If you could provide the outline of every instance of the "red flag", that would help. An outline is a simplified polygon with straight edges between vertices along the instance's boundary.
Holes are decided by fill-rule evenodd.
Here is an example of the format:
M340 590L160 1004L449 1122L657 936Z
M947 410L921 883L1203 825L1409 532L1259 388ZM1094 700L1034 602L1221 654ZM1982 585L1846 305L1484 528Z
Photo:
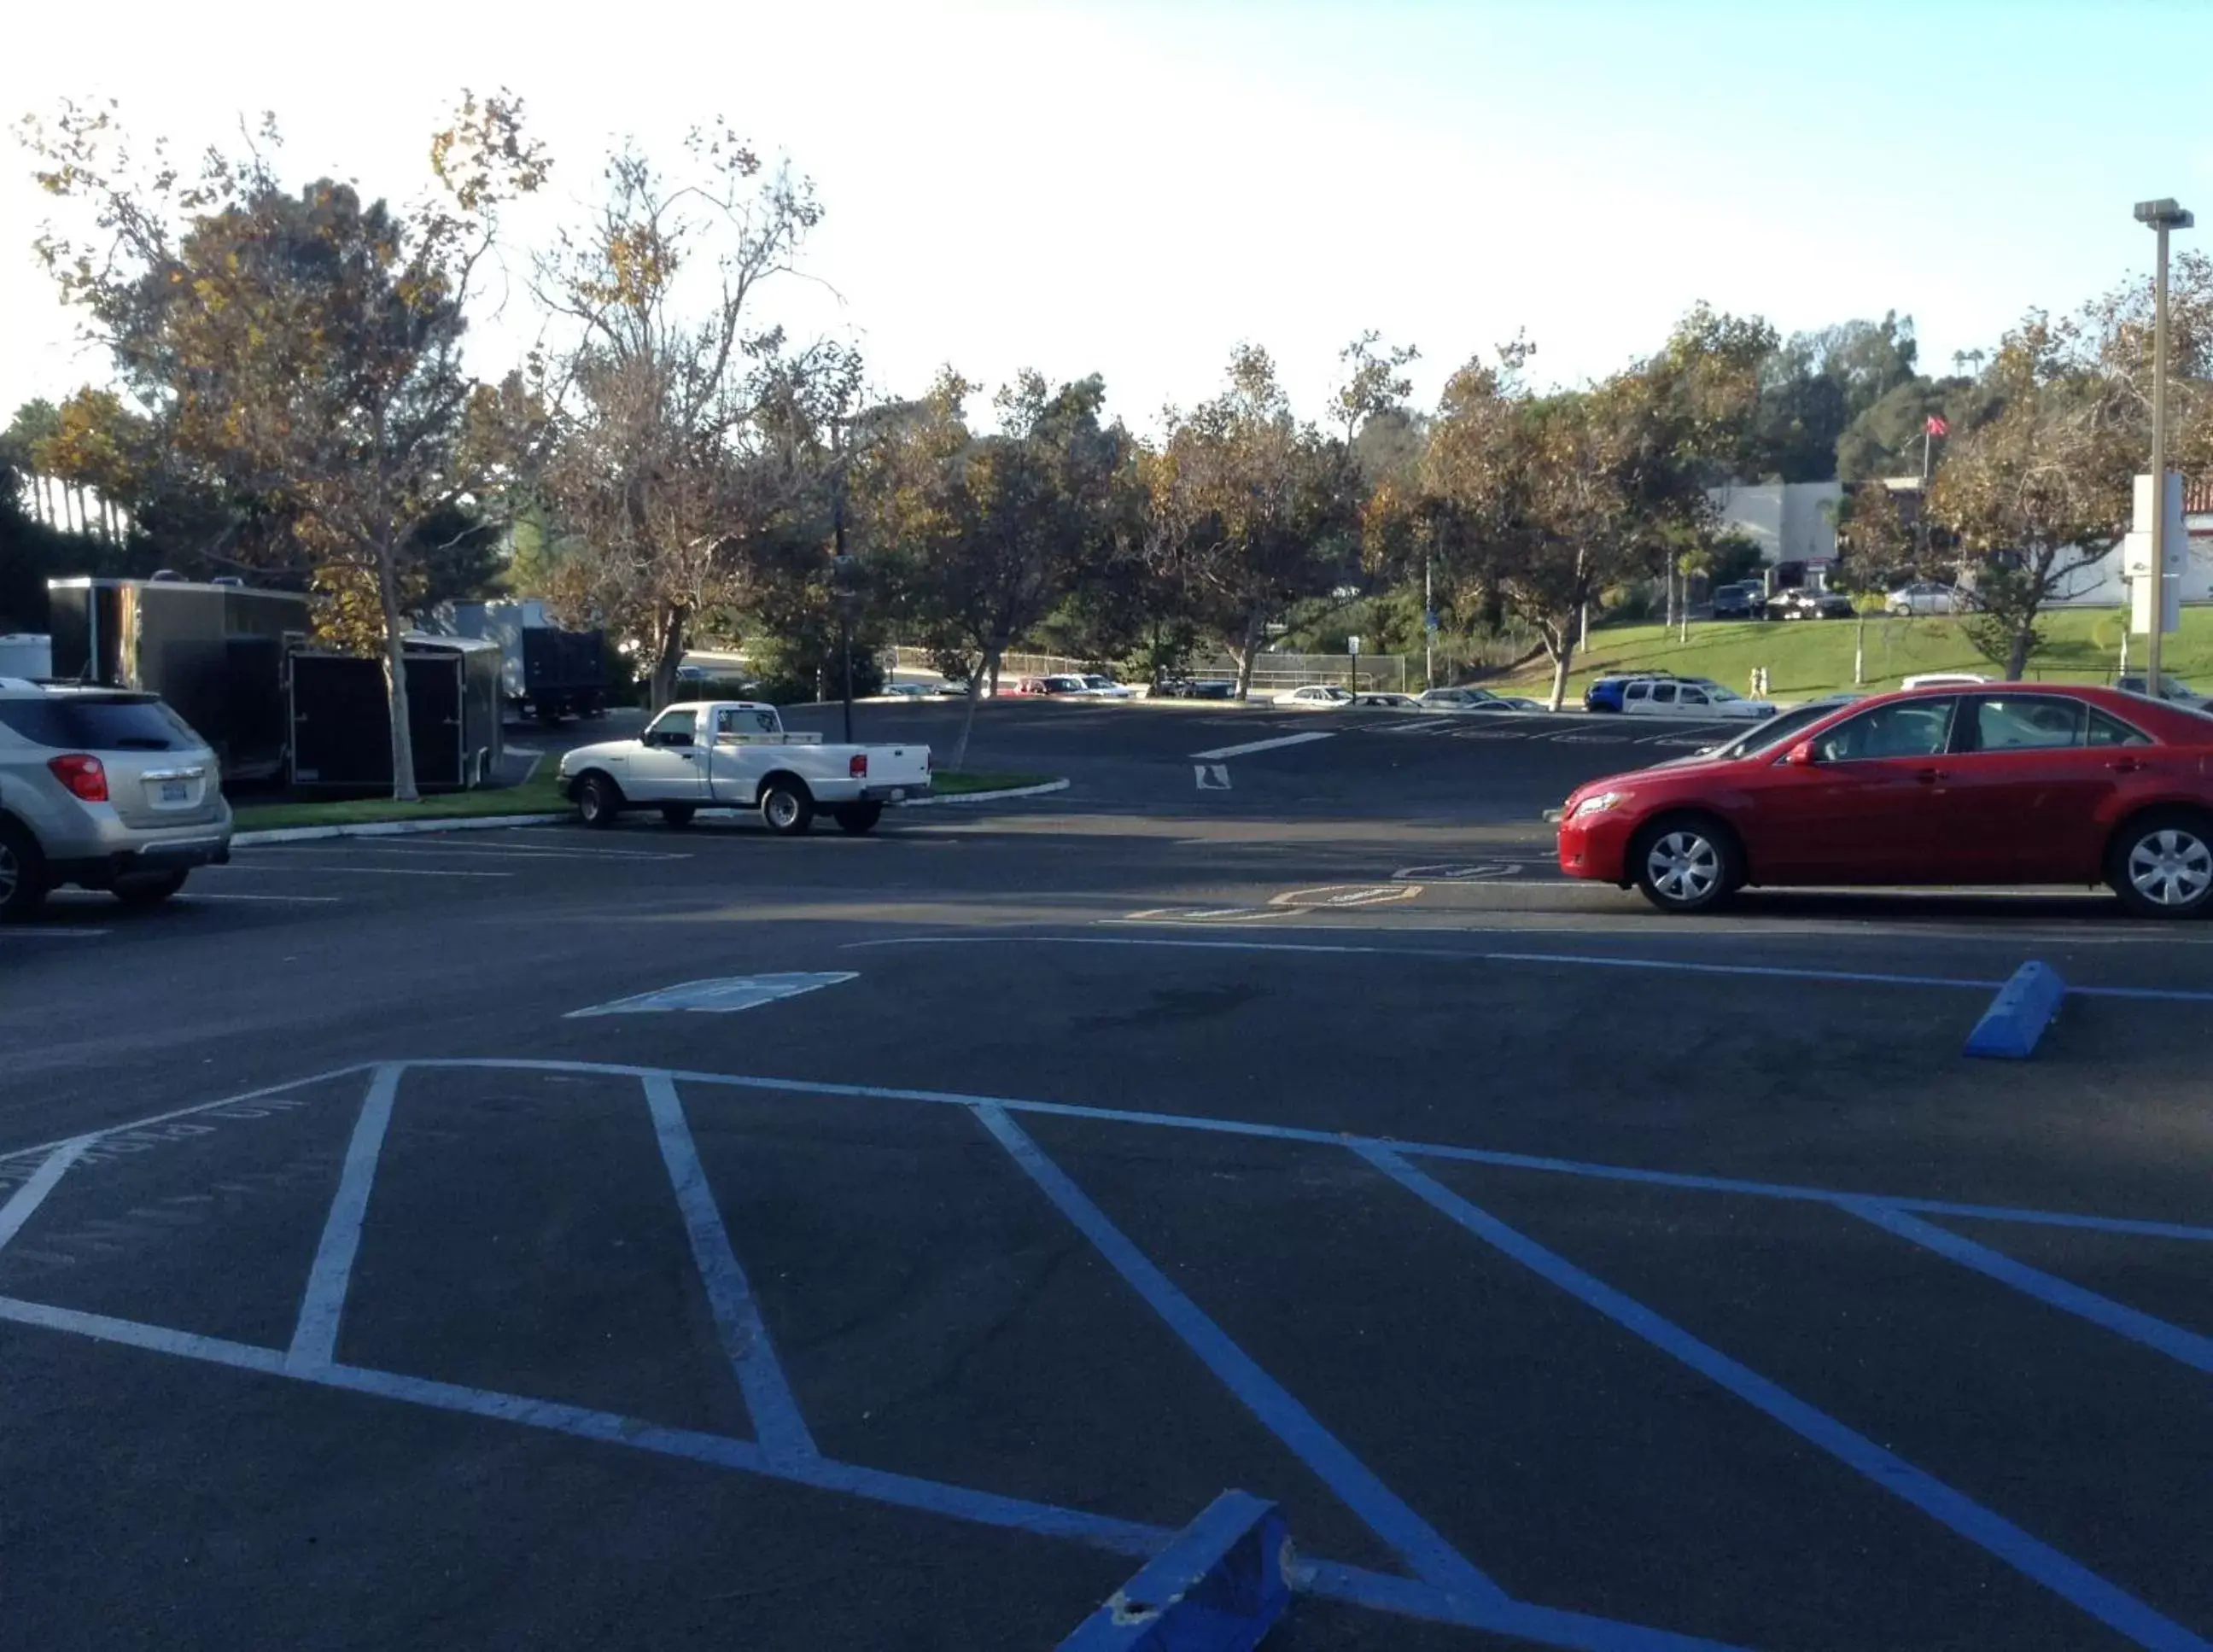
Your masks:
M1935 436L1948 436L1948 426L1947 421L1940 416L1931 415L1925 419L1925 430L1927 434Z

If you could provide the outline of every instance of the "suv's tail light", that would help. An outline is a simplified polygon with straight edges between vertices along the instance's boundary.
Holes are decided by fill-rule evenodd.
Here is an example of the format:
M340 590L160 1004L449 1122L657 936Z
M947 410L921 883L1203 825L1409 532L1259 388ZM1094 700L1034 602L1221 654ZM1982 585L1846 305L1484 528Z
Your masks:
M107 802L110 796L103 763L96 756L78 753L64 755L50 759L47 766L64 786L80 800L89 802Z
M865 753L854 754L849 761L849 777L854 778L864 778L868 773L868 758Z

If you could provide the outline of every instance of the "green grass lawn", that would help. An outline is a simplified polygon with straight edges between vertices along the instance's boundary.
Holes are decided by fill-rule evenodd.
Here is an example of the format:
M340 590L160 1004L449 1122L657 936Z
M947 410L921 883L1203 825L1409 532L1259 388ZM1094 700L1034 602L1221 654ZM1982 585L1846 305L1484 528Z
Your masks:
M1589 650L1575 660L1569 698L1578 703L1584 685L1598 675L1655 669L1715 679L1741 693L1748 692L1752 668L1766 666L1774 698L1796 700L1853 687L1855 622L1845 620L1692 623L1686 643L1662 625L1608 626L1593 630ZM1865 628L1865 681L1856 686L1871 691L1896 687L1904 675L1937 671L1975 671L1995 677L2003 674L1973 649L1956 619L1933 616L1911 619L1868 618ZM2027 675L2033 680L2105 682L2117 671L2122 617L2112 609L2053 611L2039 623L2046 644L2030 660ZM2165 640L2162 670L2202 687L2213 686L2213 607L2185 608L2180 630ZM1541 698L1550 692L1550 667L1541 662L1512 679L1514 690ZM2130 643L2131 670L2141 670L2144 638L2137 636Z
M235 808L235 829L242 832L296 827L562 813L572 807L549 774L519 785L433 796L412 804L397 802L387 797L241 805ZM992 771L954 772L938 771L934 777L936 795L954 796L1046 783L1053 777L1034 773Z

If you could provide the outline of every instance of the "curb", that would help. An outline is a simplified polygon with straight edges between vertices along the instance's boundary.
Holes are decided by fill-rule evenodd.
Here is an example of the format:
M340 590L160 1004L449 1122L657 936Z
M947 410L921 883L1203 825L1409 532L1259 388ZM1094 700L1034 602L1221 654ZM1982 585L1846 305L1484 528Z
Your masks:
M940 796L903 801L892 806L902 808L957 804L1042 796L1067 789L1072 783L1065 777L1035 785Z
M448 831L521 826L555 823L573 818L569 813L484 816L462 816L433 820L372 822L236 832L229 840L234 848L332 838L406 835Z

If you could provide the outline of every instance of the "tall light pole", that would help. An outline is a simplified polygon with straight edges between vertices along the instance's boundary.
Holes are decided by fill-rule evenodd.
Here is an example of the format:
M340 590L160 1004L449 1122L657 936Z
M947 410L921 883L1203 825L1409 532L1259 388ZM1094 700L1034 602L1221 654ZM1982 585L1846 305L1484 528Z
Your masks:
M2150 556L2153 588L2145 674L2146 693L2155 699L2161 697L2161 633L2166 611L2167 550L2166 539L2167 439L2167 387L2168 351L2168 247L2170 229L2192 228L2194 216L2170 198L2136 204L2135 219L2153 228L2156 235L2155 304L2152 408L2152 520L2150 530Z

